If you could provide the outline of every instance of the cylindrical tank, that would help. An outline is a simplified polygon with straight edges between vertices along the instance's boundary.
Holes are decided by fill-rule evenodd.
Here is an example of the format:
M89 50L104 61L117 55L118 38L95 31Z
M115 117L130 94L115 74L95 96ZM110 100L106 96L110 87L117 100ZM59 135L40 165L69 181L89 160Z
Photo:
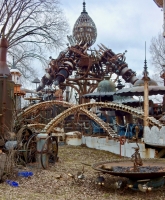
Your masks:
M11 80L11 76L10 71L7 65L6 61L6 57L8 45L6 38L2 37L0 41L0 137L6 138L5 137L6 132L11 131L11 130L13 126L13 121L14 103L14 87L15 83Z

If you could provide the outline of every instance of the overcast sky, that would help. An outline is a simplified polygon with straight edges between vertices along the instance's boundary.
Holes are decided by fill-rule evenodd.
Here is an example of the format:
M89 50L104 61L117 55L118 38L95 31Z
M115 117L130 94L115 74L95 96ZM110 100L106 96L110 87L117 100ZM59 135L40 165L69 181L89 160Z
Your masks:
M131 69L137 72L137 74L141 74L143 69L144 64L145 40L147 44L147 56L148 66L150 74L152 73L153 67L151 66L149 48L151 41L152 37L157 37L158 33L162 32L163 22L163 13L160 8L159 9L153 0L85 0L86 4L86 10L95 23L97 28L97 39L93 47L96 46L98 50L97 44L103 43L106 46L111 49L116 53L122 53L126 50L128 51L126 55L126 61ZM60 0L61 4L61 8L63 9L70 26L70 33L67 35L71 35L74 24L77 19L82 11L82 7L83 0Z

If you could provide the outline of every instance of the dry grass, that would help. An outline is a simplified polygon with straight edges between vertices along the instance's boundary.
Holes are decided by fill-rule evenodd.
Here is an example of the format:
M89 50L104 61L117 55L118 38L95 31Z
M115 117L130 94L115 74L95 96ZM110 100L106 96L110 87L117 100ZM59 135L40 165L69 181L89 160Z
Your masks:
M33 168L29 168L26 170L31 170L34 174L32 177L28 178L13 177L13 181L14 180L20 183L18 188L14 188L10 186L5 183L0 184L0 200L41 200L102 200L106 199L113 200L140 200L145 199L152 200L165 200L165 186L155 191L146 194L141 192L133 191L129 189L116 189L114 186L114 182L121 179L125 182L124 178L109 176L111 175L103 175L106 181L104 187L100 187L95 184L95 180L98 175L98 173L92 169L90 165L97 162L108 160L114 158L119 158L115 155L104 151L95 150L84 147L60 146L59 149L59 162L49 168L49 170L41 170ZM77 172L82 171L83 167L84 166L84 171L85 179L77 179ZM67 175L72 174L75 178ZM84 165L82 163L85 163L89 165Z

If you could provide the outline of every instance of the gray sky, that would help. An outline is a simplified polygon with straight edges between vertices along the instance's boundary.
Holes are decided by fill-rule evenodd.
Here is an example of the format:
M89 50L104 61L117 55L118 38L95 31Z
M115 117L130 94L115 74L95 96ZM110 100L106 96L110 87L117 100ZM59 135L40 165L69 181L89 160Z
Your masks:
M153 0L86 0L86 10L95 23L97 28L97 34L98 34L96 42L92 47L97 47L97 44L103 43L106 46L111 49L116 53L122 53L126 50L128 51L126 54L126 61L131 69L137 72L137 74L141 74L143 69L144 63L145 40L147 44L147 56L148 66L150 74L153 73L153 67L151 66L149 48L151 41L152 37L157 37L158 33L162 32L163 22L163 13L160 8L159 9ZM71 35L74 24L77 19L82 11L82 6L83 0L61 0L61 8L63 9L70 26L70 33L67 35Z

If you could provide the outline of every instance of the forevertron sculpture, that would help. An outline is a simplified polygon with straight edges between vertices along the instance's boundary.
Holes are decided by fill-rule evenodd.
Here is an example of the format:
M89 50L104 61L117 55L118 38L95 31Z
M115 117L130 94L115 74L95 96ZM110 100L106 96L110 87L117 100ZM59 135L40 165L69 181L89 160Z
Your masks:
M77 20L74 26L73 31L73 36L68 36L69 43L68 48L61 52L56 59L51 59L47 73L43 77L41 81L37 90L38 91L42 90L46 85L48 86L53 84L55 85L59 85L60 88L64 90L68 86L73 87L79 95L79 97L87 93L93 92L96 88L98 83L102 80L105 75L109 75L110 79L114 72L117 76L121 76L126 82L135 83L138 79L136 76L135 72L128 68L127 64L125 61L125 57L124 53L115 54L112 50L107 48L104 44L98 45L99 50L89 48L95 41L97 36L97 32L95 24L86 11L85 2L83 2L83 10L80 16ZM70 77L71 74L73 78Z

